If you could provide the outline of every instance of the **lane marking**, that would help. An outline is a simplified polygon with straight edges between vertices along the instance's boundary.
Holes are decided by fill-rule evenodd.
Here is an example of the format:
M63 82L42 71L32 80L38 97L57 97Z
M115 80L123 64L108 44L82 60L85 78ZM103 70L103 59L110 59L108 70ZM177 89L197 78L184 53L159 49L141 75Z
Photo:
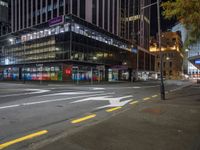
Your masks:
M107 109L106 112L110 112L115 111L122 108L123 107L114 107L116 108Z
M41 97L52 96L57 96L70 95L79 95L92 94L96 94L105 93L103 91L95 92L85 92L79 91L81 92L70 92L58 93L50 94L39 96L37 97Z
M49 92L50 90L36 89L24 89L24 91L30 91L30 93L19 93L15 94L3 95L0 96L2 98L16 96L28 95L35 94L39 94Z
M88 95L76 96L72 97L59 99L49 100L40 101L32 102L24 103L13 105L4 106L0 107L0 110L8 108L13 108L22 106L26 106L40 104L55 102L65 101L78 98L82 98L86 97L97 96L107 95L116 94L113 92L111 93L98 94Z
M130 103L131 105L136 104L140 101L134 101Z
M94 88L91 89L93 90L105 90L105 88L94 87Z
M0 145L0 150L4 149L5 148L15 144L18 143L31 139L37 137L48 133L48 131L47 130L44 130L31 134L28 135L14 140L1 144Z
M0 107L0 109L4 109L9 108L19 107L21 105L17 104L19 105L12 105Z
M150 100L150 97L147 97L142 99L145 100L143 101Z
M72 124L74 124L82 122L93 118L96 117L96 114L91 114L93 115L90 115L77 119L71 121Z
M152 98L154 98L158 97L158 95L153 95Z

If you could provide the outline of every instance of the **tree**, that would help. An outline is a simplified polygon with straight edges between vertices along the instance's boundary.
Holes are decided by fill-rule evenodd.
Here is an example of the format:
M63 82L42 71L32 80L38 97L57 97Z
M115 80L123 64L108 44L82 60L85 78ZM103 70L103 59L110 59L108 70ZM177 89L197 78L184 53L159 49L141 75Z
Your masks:
M188 45L193 43L200 39L200 0L168 0L170 1L163 2L161 6L162 6L164 10L163 15L164 15L166 19L170 19L175 18L179 21L185 26L188 31L188 36L187 40L185 44Z

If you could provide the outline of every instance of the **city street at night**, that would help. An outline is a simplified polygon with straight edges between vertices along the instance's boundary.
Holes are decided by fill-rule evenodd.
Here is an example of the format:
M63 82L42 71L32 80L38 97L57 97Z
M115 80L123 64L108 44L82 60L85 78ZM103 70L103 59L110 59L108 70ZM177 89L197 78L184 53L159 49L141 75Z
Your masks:
M0 0L0 150L200 150L200 13L200 0L189 1L185 0L72 0Z
M0 149L5 149L3 148L19 150L26 149L36 149L42 146L69 135L75 135L80 133L80 137L76 140L88 140L81 137L81 133L86 129L90 127L97 126L106 120L110 120L114 119L113 116L123 115L127 111L134 111L131 113L136 113L138 110L147 108L153 105L150 103L156 103L164 105L166 101L161 101L159 95L159 81L155 81L153 82L149 81L147 82L125 83L118 83L102 85L78 85L56 84L42 85L44 84L30 84L8 83L0 83L1 92L0 99L0 112L1 120L0 122L1 134L0 141L1 139ZM173 95L182 90L182 88L187 91L184 87L190 86L194 90L191 97L195 98L199 96L199 86L191 82L185 81L166 81L166 93L167 101L173 98L181 98ZM174 105L174 107L178 106L179 104L173 104L173 101L169 101L167 105ZM199 108L194 110L194 115L199 112ZM106 138L113 138L112 135L107 134ZM138 120L131 120L134 118L129 118L131 123ZM123 119L118 121L123 125ZM181 122L181 117L177 119ZM89 149L93 149L95 148L87 147ZM184 99L180 104L184 103ZM140 119L144 119L145 115ZM98 131L95 135L98 136ZM124 130L122 129L118 128L118 130ZM49 150L51 148L45 148ZM101 136L106 136L102 134ZM100 140L99 142L104 142Z

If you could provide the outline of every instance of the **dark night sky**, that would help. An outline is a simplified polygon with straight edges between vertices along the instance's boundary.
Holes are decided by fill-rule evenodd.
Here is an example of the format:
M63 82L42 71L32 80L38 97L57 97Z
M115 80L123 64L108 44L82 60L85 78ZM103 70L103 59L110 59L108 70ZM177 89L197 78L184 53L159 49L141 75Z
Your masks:
M157 6L155 5L151 7L151 36L152 36L156 35L157 31ZM168 20L164 19L164 18L161 14L161 30L163 31L167 31L167 29L170 29L176 22L176 20ZM152 0L152 3L156 2L156 0ZM161 12L162 14L162 10L161 8Z

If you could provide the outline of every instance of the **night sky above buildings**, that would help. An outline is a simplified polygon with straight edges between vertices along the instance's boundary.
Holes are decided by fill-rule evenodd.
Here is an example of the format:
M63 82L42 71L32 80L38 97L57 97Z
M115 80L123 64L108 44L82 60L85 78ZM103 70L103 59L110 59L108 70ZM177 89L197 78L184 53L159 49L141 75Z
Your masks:
M155 5L151 7L151 36L155 36L157 32L157 6ZM167 30L172 28L177 21L175 19L171 20L168 20L164 19L164 18L161 14L161 30L163 31L167 31ZM152 0L152 3L154 3L158 0ZM166 1L168 0L164 0L162 1ZM162 10L161 8L161 12L162 14Z

